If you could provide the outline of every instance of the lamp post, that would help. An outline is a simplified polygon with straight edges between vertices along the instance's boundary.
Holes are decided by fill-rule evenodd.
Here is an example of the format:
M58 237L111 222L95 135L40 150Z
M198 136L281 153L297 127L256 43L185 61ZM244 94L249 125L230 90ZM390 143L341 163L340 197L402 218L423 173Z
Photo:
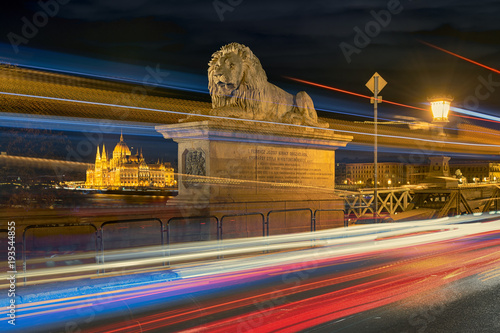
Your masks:
M444 147L444 140L446 135L444 131L444 125L449 121L448 119L451 103L453 99L450 95L445 97L433 97L428 99L431 105L431 109L433 116L433 122L438 130L438 135L441 139L441 143ZM442 155L441 156L430 157L430 166L429 175L436 181L442 180L450 177L449 164L450 157ZM447 187L449 182L445 181Z
M433 97L428 99L431 105L431 109L433 116L433 123L436 124L439 129L439 136L445 136L443 128L445 124L449 122L448 117L450 109L451 103L453 99L450 95L445 97Z

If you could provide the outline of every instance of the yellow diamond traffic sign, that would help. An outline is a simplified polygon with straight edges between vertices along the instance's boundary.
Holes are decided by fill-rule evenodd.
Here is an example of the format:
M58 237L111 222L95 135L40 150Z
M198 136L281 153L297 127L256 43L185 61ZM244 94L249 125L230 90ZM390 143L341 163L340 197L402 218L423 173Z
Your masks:
M387 82L376 72L365 85L375 94L375 77L378 77L378 90L377 94L386 86Z

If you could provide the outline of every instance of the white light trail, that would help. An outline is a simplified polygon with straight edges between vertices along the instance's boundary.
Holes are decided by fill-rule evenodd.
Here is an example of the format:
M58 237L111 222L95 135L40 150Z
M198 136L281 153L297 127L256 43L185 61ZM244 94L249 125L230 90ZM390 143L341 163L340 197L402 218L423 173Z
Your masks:
M236 239L221 242L217 241L175 245L168 249L170 256L163 257L162 254L167 252L167 248L155 247L142 248L142 251L131 253L132 250L111 251L105 255L106 262L98 264L87 264L62 267L31 270L17 275L21 278L45 277L72 273L76 279L79 273L107 270L160 265L167 261L171 263L170 269L177 270L172 264L189 262L196 263L195 267L188 269L190 276L210 275L220 273L222 268L228 272L248 268L263 267L295 262L305 262L318 259L341 257L347 255L367 253L373 251L388 250L448 240L480 233L500 230L500 219L486 223L457 224L461 219L442 218L437 220L392 224L362 226L347 230L339 229L275 236L264 238ZM224 256L245 256L228 259L213 259ZM465 217L462 222L468 222L472 218L479 220L477 216ZM140 254L148 258L130 259ZM266 251L285 251L280 253L262 253ZM0 279L7 279L7 275L1 275ZM486 218L491 215L484 214ZM151 258L155 253L157 257Z
M499 121L500 123L500 117L498 117L486 114L473 111L461 108L455 107L452 106L450 109L455 112L481 118L490 120Z
M95 102L76 100L52 97L32 95L4 92L0 92L0 95L8 95L40 99L53 100L73 103L77 103L110 107L158 112L167 113L190 116L197 116L195 114L184 112L164 110L134 106L130 106L106 103ZM293 127L308 128L316 129L318 127L292 124L286 124L266 121L245 119L237 119L241 121L256 123L262 123L278 125L284 125ZM445 143L450 145L467 146L496 148L500 148L500 145L471 143L450 141ZM379 137L384 137L398 139L403 139L415 141L435 143L435 140L391 135L378 134ZM326 129L321 129L334 132L338 132L363 135L374 136L374 133L368 133L353 131ZM229 120L235 120L235 118L209 115L200 115L198 116L209 118Z

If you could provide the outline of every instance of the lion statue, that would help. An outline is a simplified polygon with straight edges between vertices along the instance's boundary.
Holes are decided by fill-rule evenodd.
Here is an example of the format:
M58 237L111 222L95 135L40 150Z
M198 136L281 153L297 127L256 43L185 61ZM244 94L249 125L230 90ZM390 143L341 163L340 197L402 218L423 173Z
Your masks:
M266 74L259 60L248 47L238 43L232 43L224 46L218 51L213 54L208 68L209 89L212 101L211 115L286 123L328 128L328 123L318 121L317 114L312 100L308 94L302 91L295 96L268 82Z

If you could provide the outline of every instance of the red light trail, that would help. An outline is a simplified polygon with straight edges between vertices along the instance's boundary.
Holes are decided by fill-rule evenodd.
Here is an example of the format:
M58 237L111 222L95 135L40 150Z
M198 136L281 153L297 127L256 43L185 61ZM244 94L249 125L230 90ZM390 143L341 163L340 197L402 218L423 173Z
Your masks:
M494 68L488 66L460 55L447 50L427 42L419 40L419 42L423 44L438 50L449 54L466 61L471 63L489 70L494 72L498 74L500 74L500 70L498 70Z
M62 294L58 291L37 301L20 303L17 309L24 331L35 331L37 326L56 330L72 319L86 333L112 332L119 333L138 332L291 332L313 329L321 325L342 325L342 319L356 315L360 318L366 318L366 312L388 309L409 309L418 295L430 296L428 305L452 302L448 298L448 286L483 286L484 281L498 277L500 236L498 215L493 218L489 214L482 217L474 217L472 224L467 223L469 218L452 223L437 224L427 221L422 225L396 225L353 229L344 234L336 231L280 237L269 237L266 247L279 245L284 249L291 244L296 250L284 253L259 254L253 258L247 255L258 249L252 241L248 244L239 240L224 245L232 247L242 242L241 257L225 258L215 265L211 262L173 268L180 279L162 280L144 285L138 281L127 281L120 288L107 290L115 283L105 282L106 289L78 294ZM314 247L306 249L300 240L305 240L308 247L314 239ZM0 312L6 314L5 306Z
M285 77L285 78L298 82L326 89L343 93L351 95L368 99L371 99L372 97L342 89L336 88L329 86L312 82L310 81L289 77ZM387 100L378 99L378 101L394 105L418 110L429 111L426 109L408 105ZM460 115L461 114L455 114L455 116L483 121L487 121L496 123L500 123L500 121L490 120L476 117ZM492 68L486 66L482 66L490 69ZM491 69L495 71L500 73L498 70Z
M337 88L308 81L300 79L289 77L284 77L286 78L298 82L318 87L326 89L340 92L368 99L371 99L372 97L366 95L360 94L345 90ZM379 102L384 102L386 103L395 105L414 109L419 110L427 111L427 109L425 109L413 106L403 104L386 100L384 100L378 99Z

